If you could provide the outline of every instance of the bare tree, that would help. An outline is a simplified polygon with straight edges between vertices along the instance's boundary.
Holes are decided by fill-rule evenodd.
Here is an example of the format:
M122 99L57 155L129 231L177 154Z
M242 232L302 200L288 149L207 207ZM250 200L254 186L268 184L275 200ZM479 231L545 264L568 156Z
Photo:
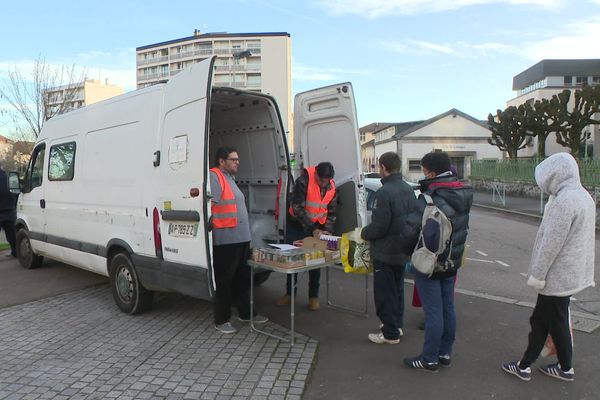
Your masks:
M45 58L41 55L35 60L30 77L25 76L16 66L8 69L8 80L6 84L0 87L0 101L8 104L8 117L11 121L20 139L34 139L38 137L44 122L53 116L69 110L73 106L73 102L78 96L78 86L85 78L85 70L78 73L75 65L67 66L63 65L56 67L47 63ZM56 98L50 99L51 93L61 93ZM52 107L45 107L49 100L54 100Z
M525 148L527 139L527 127L525 114L526 112L525 106L521 105L517 107L513 106L508 107L503 111L498 109L496 115L488 114L488 124L491 131L491 136L487 141L492 145L497 147L502 151L506 151L510 159L516 159L518 150Z

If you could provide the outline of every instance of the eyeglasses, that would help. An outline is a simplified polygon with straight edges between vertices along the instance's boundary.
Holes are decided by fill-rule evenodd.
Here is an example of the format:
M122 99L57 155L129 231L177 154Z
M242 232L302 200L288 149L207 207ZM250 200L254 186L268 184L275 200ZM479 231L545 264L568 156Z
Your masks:
M231 161L235 163L236 162L240 162L240 159L238 158L228 158L225 160Z

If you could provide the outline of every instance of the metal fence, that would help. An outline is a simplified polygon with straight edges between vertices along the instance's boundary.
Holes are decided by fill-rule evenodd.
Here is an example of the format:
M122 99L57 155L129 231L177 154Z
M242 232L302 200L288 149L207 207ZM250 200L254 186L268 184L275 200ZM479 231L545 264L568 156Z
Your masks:
M471 178L493 180L530 182L534 184L534 171L536 166L541 161L534 159L518 159L516 160L475 160L471 161ZM585 186L596 187L600 186L600 159L578 160L580 172L581 180Z

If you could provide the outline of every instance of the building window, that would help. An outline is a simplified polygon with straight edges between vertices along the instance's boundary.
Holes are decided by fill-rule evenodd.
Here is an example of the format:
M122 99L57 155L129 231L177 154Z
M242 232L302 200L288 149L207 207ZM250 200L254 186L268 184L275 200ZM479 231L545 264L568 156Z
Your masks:
M592 79L592 84L600 84L600 76L593 76Z
M409 160L408 163L409 163L408 166L409 172L421 172L421 161L419 160Z
M572 76L564 76L564 85L567 86L571 86L572 84Z
M587 77L585 76L577 76L576 79L576 85L581 86L585 84L587 84Z
M48 177L50 181L68 181L73 180L74 172L75 151L76 147L75 141L63 144L52 146L50 150L49 165L49 175Z

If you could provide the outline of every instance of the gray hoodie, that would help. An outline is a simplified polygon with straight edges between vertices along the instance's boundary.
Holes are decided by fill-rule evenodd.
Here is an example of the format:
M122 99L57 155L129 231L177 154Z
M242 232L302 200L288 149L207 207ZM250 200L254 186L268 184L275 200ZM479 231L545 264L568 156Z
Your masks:
M569 153L557 153L543 161L535 168L535 179L538 185L549 197L533 248L531 262L528 273L528 284L538 290L540 294L548 296L568 296L576 293L589 286L594 286L595 211L595 203L589 194L580 183L579 171L575 160Z

